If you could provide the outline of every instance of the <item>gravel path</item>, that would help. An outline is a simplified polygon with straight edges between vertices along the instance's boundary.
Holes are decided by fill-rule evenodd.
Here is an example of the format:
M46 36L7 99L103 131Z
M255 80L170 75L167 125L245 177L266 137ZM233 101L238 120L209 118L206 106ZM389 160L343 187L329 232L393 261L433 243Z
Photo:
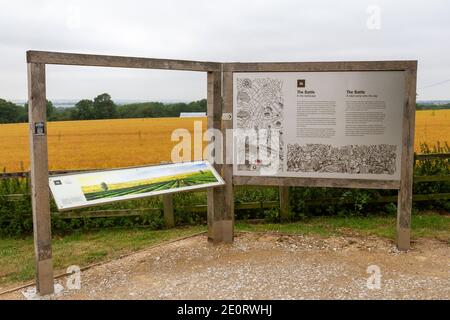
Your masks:
M332 237L328 238L254 233L238 233L233 245L213 245L207 242L206 237L202 235L153 248L81 272L81 290L66 290L49 298L56 299L356 299L450 299L450 248L448 243L425 239L413 243L413 249L406 253L398 252L392 242L376 237ZM381 270L381 289L367 289L367 267L376 264ZM17 299L24 298L21 292L17 291L0 298ZM59 279L59 283L66 287L66 279Z

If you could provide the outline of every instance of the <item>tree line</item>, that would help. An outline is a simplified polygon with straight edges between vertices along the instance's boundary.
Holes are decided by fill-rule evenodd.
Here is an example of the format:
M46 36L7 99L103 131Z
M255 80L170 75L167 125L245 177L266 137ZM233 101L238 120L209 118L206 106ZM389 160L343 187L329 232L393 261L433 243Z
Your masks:
M133 103L121 105L117 105L108 93L102 93L92 100L88 99L79 100L74 107L55 107L52 102L47 100L47 120L52 121L85 120L102 119L133 118L179 117L180 112L206 112L206 107L207 103L205 99L188 103L171 103L153 102ZM28 121L28 104L21 106L0 98L0 123L19 123ZM427 110L450 109L450 103L444 104L425 104L417 103L416 110Z
M435 104L433 103L427 104L421 103L417 103L416 106L416 110L433 110L446 109L450 109L450 103Z
M179 117L181 112L206 112L206 107L207 103L205 99L188 103L171 103L153 102L133 103L121 105L117 105L108 93L104 93L99 95L92 100L88 99L79 100L73 107L55 107L52 102L47 100L46 106L47 112L47 121L54 121L85 120L104 119L139 118ZM28 104L21 106L0 98L0 123L19 123L28 121Z

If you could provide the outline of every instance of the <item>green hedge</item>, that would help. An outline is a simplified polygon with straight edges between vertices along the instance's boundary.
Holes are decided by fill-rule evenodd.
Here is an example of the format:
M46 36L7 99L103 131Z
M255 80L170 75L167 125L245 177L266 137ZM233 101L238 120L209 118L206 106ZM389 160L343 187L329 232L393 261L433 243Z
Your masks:
M326 215L357 216L363 216L371 214L394 214L396 210L396 203L371 203L370 201L380 196L396 195L396 190L380 190L325 188L296 187L291 189L290 203L291 219L296 220L311 216ZM29 179L0 179L0 236L18 236L32 233L32 221L30 196L25 197L21 200L9 201L7 194L29 194ZM52 215L52 233L65 233L82 229L92 229L118 227L134 227L139 226L157 229L164 227L162 212L151 213L140 216L96 218L62 219L57 215ZM188 213L180 207L206 204L206 192L185 192L174 195L175 217L176 224L206 224L206 216L204 212L196 213ZM278 187L263 187L237 186L235 190L235 203L270 201L278 201ZM450 166L449 159L433 159L431 160L416 161L415 168L415 175L423 176L436 175L450 175ZM83 209L82 211L109 209L162 208L162 202L159 196L143 199L123 202ZM235 219L265 219L269 221L279 221L279 215L278 208L270 209L236 210ZM413 192L417 194L450 193L450 182L426 182L414 184ZM430 202L414 202L414 210L430 209L450 211L450 200L437 200ZM448 145L438 146L431 151L425 144L422 148L422 153L450 153ZM323 198L338 198L335 203L324 202L318 205L308 205L308 200L318 200ZM51 206L52 213L57 211L52 201ZM350 198L354 203L346 203Z

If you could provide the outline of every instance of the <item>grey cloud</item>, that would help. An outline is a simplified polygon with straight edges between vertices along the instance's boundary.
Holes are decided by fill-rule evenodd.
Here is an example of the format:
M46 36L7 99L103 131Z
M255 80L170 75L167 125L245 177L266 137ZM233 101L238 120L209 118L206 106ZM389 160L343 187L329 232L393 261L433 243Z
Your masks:
M369 1L365 0L339 1L244 1L240 0L220 1L207 0L197 1L71 1L16 1L2 3L0 13L0 97L22 99L26 93L25 51L30 49L168 58L222 61L295 61L397 59L419 59L419 87L450 78L450 22L448 18L450 3L446 1ZM202 74L128 70L102 70L91 68L58 67L48 69L48 97L53 98L84 98L108 90L114 97L136 99L197 99L205 96L206 77ZM369 30L366 26L367 14L366 10L369 5L378 5L381 10L381 30ZM450 99L449 84L420 91L419 99Z

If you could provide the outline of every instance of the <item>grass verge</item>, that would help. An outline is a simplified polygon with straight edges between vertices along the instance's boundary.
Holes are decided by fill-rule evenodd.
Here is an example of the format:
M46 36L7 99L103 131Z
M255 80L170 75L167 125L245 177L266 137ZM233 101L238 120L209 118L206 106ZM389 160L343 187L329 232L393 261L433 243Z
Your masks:
M392 216L347 217L326 216L328 217L317 217L305 219L299 222L278 224L278 223L251 224L239 221L236 225L236 230L241 231L270 231L286 233L325 236L357 234L366 235L373 235L393 239L395 238L396 224L396 217ZM450 242L450 217L436 214L418 214L412 216L412 238L415 239L423 237L437 239Z
M201 232L206 230L206 226L191 226L191 227L162 230L151 230L143 228L123 229L109 229L87 232L78 232L64 236L54 236L52 241L53 259L55 274L66 270L69 265L77 265L82 267L92 263L104 261L165 241ZM24 238L0 238L0 291L8 286L26 281L33 280L35 271L33 237L29 236Z
M56 272L64 271L69 265L75 265L84 266L92 263L104 261L165 241L193 234L206 230L206 226L192 226L165 230L151 230L143 228L123 229L109 229L87 232L79 232L64 236L53 236L53 261ZM328 236L357 234L364 235L374 235L394 239L396 220L394 216L371 216L367 217L318 217L303 220L299 222L279 224L272 223L256 224L251 224L240 221L236 223L236 231L272 231L297 234ZM25 238L0 238L0 291L10 286L34 279L34 258L33 237L29 236ZM412 221L412 235L414 239L423 237L434 238L450 243L450 217L436 214L415 214Z

